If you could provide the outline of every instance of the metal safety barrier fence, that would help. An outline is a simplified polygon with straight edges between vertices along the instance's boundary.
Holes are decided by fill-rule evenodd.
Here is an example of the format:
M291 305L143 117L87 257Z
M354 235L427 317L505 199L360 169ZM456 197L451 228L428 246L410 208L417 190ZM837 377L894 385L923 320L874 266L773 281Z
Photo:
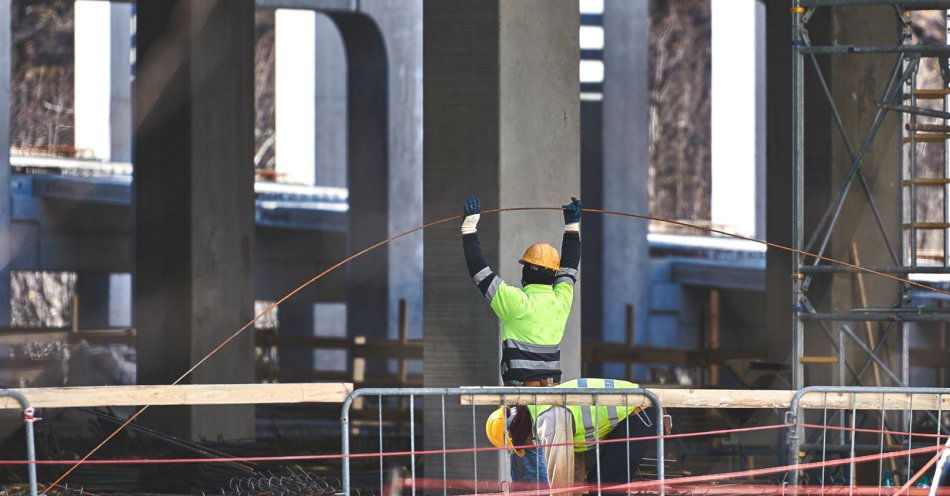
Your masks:
M38 490L36 471L36 466L33 425L35 421L34 410L25 396L18 391L7 389L0 389L0 397L12 397L19 403L22 409L24 423L26 442L27 466L30 492L31 496L37 496Z
M451 481L447 476L446 455L450 453L472 453L472 488L477 495L479 489L477 452L506 451L514 447L497 448L480 446L476 425L484 425L485 419L476 417L476 396L499 396L502 402L497 406L532 405L588 406L601 407L653 407L655 411L655 436L648 437L655 442L657 469L658 494L663 496L664 466L664 416L662 402L652 391L645 389L530 387L485 387L481 388L367 388L353 391L343 403L341 417L342 451L342 493L349 496L351 492L351 458L357 457L351 452L350 439L351 430L350 413L353 403L362 398L375 398L381 408L385 397L408 398L409 404L410 470L409 487L413 496L420 487L416 472L416 457L426 455L442 455L441 483L433 484L446 494ZM440 423L442 450L416 451L415 398L437 398L441 410ZM472 443L470 448L448 449L446 442L446 398L457 398L460 404L471 406ZM383 424L380 418L379 429L379 494L385 493L385 475L383 461ZM583 444L592 444L596 455L597 494L601 492L601 439ZM513 487L505 478L507 470L498 480L499 485L482 487L500 487L506 490ZM626 442L628 461L631 440L648 438L631 438L628 431L626 437L615 441ZM627 467L627 484L632 483L628 462Z
M950 409L950 388L814 386L798 390L792 398L785 422L791 424L788 433L789 484L797 487L803 478L819 477L819 485L807 484L824 492L827 486L847 486L849 494L873 492L876 484L878 494L893 492L893 486L901 485L895 494L905 493L912 485L921 483L931 468L935 468L929 494L935 494L942 481L950 440L943 418ZM857 470L861 462L876 462L877 470ZM844 463L828 462L830 456L838 456ZM810 439L805 437L806 428L815 430ZM858 481L864 483L874 479L874 484L859 486ZM821 401L804 397L820 395ZM805 416L817 420L810 424ZM813 411L810 415L805 412L806 408Z

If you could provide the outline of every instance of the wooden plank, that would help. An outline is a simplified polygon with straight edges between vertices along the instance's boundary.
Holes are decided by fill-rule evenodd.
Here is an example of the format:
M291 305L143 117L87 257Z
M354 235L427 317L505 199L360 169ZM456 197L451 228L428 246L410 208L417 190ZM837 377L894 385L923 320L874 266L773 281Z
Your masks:
M169 405L255 404L280 403L341 403L353 389L352 383L271 383L267 384L228 384L198 385L151 385L45 388L27 388L19 389L35 408L103 407L108 406ZM18 403L11 398L0 396L0 409L19 409Z
M833 364L838 362L838 356L804 356L799 358L799 363L824 364Z
M788 409L795 391L788 390L665 389L650 388L666 408L723 408L732 409L769 408ZM594 395L511 395L471 395L459 397L462 405L471 405L528 404L555 404L594 405ZM906 411L912 406L914 410L937 410L937 395L916 394L912 395L900 393L884 395L884 409ZM804 396L800 405L806 409L835 408L851 409L851 394L827 394L827 406L824 393L815 393ZM628 398L621 394L600 395L597 401L598 405L648 405L649 401L644 397L633 395ZM855 396L854 408L861 410L881 410L882 395L878 393L860 393ZM950 408L950 395L943 395L941 401L943 410Z

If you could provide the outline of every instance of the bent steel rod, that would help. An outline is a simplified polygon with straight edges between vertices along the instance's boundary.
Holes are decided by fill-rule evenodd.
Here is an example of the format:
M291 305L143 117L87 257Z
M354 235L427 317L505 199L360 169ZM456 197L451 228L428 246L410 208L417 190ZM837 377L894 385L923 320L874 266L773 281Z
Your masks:
M178 385L215 354L262 318L293 296L327 275L368 253L399 239L422 230L462 219L463 215L459 214L426 223L368 246L346 257L303 283L270 305L206 354L174 381L170 385ZM950 296L950 291L944 290L913 281L907 281L896 276L853 264L845 261L772 242L736 234L717 229L654 216L603 209L583 208L583 212L591 214L612 215L649 221L654 221L753 242L801 256L810 257L900 282L926 290ZM48 486L56 486L148 409L151 405L144 405ZM523 211L560 211L562 207L510 207L481 211L484 215Z

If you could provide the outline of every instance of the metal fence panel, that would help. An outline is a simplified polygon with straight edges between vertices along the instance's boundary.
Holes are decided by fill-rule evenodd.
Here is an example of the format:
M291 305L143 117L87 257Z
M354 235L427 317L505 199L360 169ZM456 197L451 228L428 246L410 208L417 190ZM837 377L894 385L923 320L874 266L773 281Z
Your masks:
M936 464L931 490L931 496L940 482L944 464L937 461L946 459L949 452L940 442L946 436L950 447L950 439L943 424L945 405L950 399L950 388L815 386L799 389L793 397L786 417L789 424L788 451L791 485L798 485L802 474L803 458L809 468L819 467L820 486L823 492L827 483L847 482L850 493L854 490L857 478L869 479L857 475L857 463L869 461L877 461L876 485L881 493L887 484L908 486L918 481ZM808 424L803 408L806 402L809 409L821 409L820 424ZM825 468L832 465L839 467L846 465L847 474L839 476L829 475ZM847 463L828 463L827 456L833 453L845 454ZM816 405L814 401L803 402L804 396L820 394L825 400ZM805 442L804 433L806 428L817 429L813 442ZM932 421L935 426L931 432L915 426ZM847 408L840 403L842 395L849 400ZM914 458L922 456L930 461L921 464ZM926 440L915 442L915 438Z
M377 397L381 406L384 397L408 398L410 405L410 433L411 485L412 495L416 494L416 454L441 455L443 480L441 486L444 494L447 487L445 464L446 453L457 453L470 451L475 454L482 449L477 448L477 425L485 420L476 418L475 401L470 401L472 407L473 449L447 449L444 444L445 420L445 397L462 398L488 395L500 396L504 405L524 405L535 404L537 395L562 395L560 401L545 401L544 405L599 406L617 406L631 404L630 397L647 398L656 412L656 419L653 423L656 430L656 442L658 493L663 496L664 464L664 414L661 402L655 394L647 389L575 388L543 387L539 388L519 387L480 387L476 388L367 388L353 391L343 403L341 417L342 451L342 493L348 496L351 492L351 480L350 461L355 456L351 452L350 441L351 426L350 411L357 399ZM442 450L420 453L415 448L415 425L414 406L416 397L434 397L439 401L443 414L440 419L443 436ZM380 412L379 437L379 476L380 492L384 494L383 433L382 417ZM472 478L476 495L480 486L478 479L477 456L473 456ZM597 479L597 493L601 493L600 469L598 456ZM599 452L601 441L597 439L594 449ZM626 438L629 453L630 436L628 431ZM629 464L628 464L627 479L630 483Z

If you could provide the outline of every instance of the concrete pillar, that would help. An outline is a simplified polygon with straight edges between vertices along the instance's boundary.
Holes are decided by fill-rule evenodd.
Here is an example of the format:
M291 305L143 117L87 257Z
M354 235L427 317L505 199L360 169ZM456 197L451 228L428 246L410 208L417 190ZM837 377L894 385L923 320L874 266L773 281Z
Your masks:
M882 94L897 58L893 53L866 56L844 55L833 59L830 72L832 91L846 130L856 149L861 143L876 111ZM891 113L885 119L862 164L861 170L867 181L894 249L898 248L901 231L900 210L898 200L901 189L897 167L902 146L898 139L901 123L896 113ZM851 260L850 247L855 244L862 265L893 265L892 260L859 182L855 179L833 232L830 255L841 260ZM857 6L832 9L831 38L856 44L897 43L899 32L893 9L883 6ZM822 306L824 311L862 307L854 277L838 276L833 278L831 296ZM897 282L880 277L864 276L868 307L889 308L899 304ZM837 188L851 163L849 154L841 139L836 134L831 142L830 172L833 187ZM815 338L813 332L806 340L806 354L831 349L822 338ZM849 363L857 369L867 356L850 342L847 348ZM859 336L863 336L864 323L854 323L850 326ZM822 383L812 378L812 383L831 384L833 379L827 376ZM878 336L883 334L882 327L872 323ZM936 145L923 145L918 148L922 151L928 146L933 150Z
M307 10L275 9L275 144L276 170L282 181L310 185L315 184L316 166L315 140L316 134L315 44L316 12Z
M470 2L463 0L429 0L424 3L423 19L424 89L424 210L431 219L459 214L466 196L478 193L485 208L560 204L580 191L579 151L578 8L577 0L504 2ZM457 223L425 231L424 385L429 386L499 385L499 323L465 270ZM559 246L563 226L560 211L484 215L478 232L490 264L512 285L521 281L518 259L528 244L543 240ZM491 409L478 409L474 420L470 409L453 407L447 403L448 447L464 447L488 443L481 427ZM579 293L561 349L565 379L578 376L580 362ZM441 438L439 405L427 405L426 443L437 447ZM450 460L449 476L471 477L471 460ZM494 453L478 463L491 478Z
M132 281L131 274L127 273L111 273L109 279L109 292L108 325L111 327L130 327L132 323L131 313L132 309Z
M14 250L12 243L11 220L12 198L10 187L9 137L10 133L10 58L11 54L10 19L10 0L0 0L0 326L10 325L11 306L10 268Z
M626 212L645 213L649 211L648 174L648 141L649 99L647 72L642 69L649 65L649 12L647 0L609 1L604 4L605 61L603 116L603 168L599 181L602 189L601 208ZM587 220L597 217L602 227L600 253L587 254L602 257L599 268L602 296L599 302L601 316L602 340L624 342L626 329L628 306L632 306L634 336L647 337L649 313L649 260L646 236L648 229L647 222L612 216L588 216ZM594 208L598 204L587 202Z
M281 304L278 311L279 328L277 333L281 336L305 336L309 337L314 335L314 304L310 302L286 302ZM293 347L283 346L278 349L278 363L281 372L307 370L313 370L314 366L313 355L313 349L308 347Z
M77 149L91 152L95 158L107 161L127 162L131 160L131 35L130 24L132 5L127 3L92 0L78 0L75 4L74 14L75 22L74 38L75 48L75 145Z
M315 89L316 95L315 138L316 184L324 186L347 187L347 65L345 48L340 32L331 19L324 15L317 14L315 20Z
M78 324L81 329L94 329L112 327L124 327L131 326L131 274L102 272L80 271L77 275L76 289L78 298Z
M252 317L251 252L253 241L253 70L254 4L252 0L205 1L175 0L150 0L137 2L135 179L134 192L136 202L135 325L138 330L138 377L141 384L168 384ZM156 409L149 421L163 431L190 438L209 437L239 438L254 435L253 407L224 407ZM235 338L183 382L188 383L253 383L253 332L247 332Z
M389 184L389 211L388 228L390 235L402 232L423 224L423 134L422 129L423 103L422 73L423 69L422 0L366 0L361 5L379 27L386 42L386 54L389 66ZM398 339L399 299L407 301L407 328L410 339L422 339L423 301L423 285L420 276L423 271L423 234L419 232L399 240L389 246L388 338Z
M389 237L390 193L388 70L386 47L378 25L366 15L335 13L330 16L341 33L346 48L347 64L347 142L349 203L347 252L356 252ZM350 335L363 335L369 338L384 338L387 334L390 286L389 277L389 246L384 246L367 254L348 266L347 321Z
M758 217L762 214L756 205L763 192L757 186L757 180L764 171L760 170L759 138L758 129L764 129L764 123L758 122L759 109L758 88L765 82L759 77L757 54L763 43L757 42L757 12L763 8L757 0L712 0L711 5L712 33L711 37L712 65L711 100L711 222L715 226L734 233L752 237L756 236Z
M110 274L106 272L81 272L77 274L76 289L78 300L78 324L81 329L91 329L104 328L110 326Z

